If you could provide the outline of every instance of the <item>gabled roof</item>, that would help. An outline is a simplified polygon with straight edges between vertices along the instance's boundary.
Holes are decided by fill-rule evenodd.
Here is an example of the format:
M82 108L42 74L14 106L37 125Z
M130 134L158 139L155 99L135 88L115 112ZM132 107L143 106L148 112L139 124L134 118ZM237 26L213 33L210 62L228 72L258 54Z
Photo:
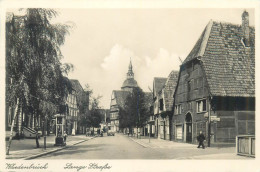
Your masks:
M70 80L72 84L72 86L74 90L79 92L83 92L84 90L81 85L79 81L75 79L70 79Z
M245 47L242 40L243 34L241 25L236 25L228 23L210 21L192 50L182 64L185 64L192 60L196 58L202 62L203 71L204 70L211 94L215 96L249 97L255 97L255 28L250 26L250 30L249 39L250 37L249 47Z
M76 92L76 98L78 103L81 104L82 100L83 99L88 97L85 96L87 96L79 81L75 79L70 79L71 85L72 83L72 87Z
M154 95L154 96L157 95L158 92L161 91L164 85L167 80L167 78L157 77L155 77L154 80L154 85L153 83L154 89L153 87L154 91L153 89Z
M119 107L124 108L125 104L125 101L127 97L130 93L129 91L115 90L113 90L115 96L116 102Z
M165 84L163 88L164 99L164 103L165 105L166 111L172 111L173 104L174 100L173 96L174 94L175 88L177 84L179 72L174 70L173 69L169 75Z

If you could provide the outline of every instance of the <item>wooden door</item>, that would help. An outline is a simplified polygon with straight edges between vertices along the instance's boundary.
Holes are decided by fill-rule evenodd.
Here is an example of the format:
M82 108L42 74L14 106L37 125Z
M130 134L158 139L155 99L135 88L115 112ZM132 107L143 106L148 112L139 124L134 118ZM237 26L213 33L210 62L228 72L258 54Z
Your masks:
M186 142L191 143L192 141L192 123L186 123Z

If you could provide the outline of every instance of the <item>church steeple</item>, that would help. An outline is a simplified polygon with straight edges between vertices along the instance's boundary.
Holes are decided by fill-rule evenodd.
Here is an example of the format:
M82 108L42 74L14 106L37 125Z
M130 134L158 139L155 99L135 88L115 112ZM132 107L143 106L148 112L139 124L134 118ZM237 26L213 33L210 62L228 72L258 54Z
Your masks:
M132 92L133 90L133 88L137 88L138 86L138 85L135 79L134 78L133 68L131 60L131 59L130 57L130 62L128 68L127 77L125 81L124 80L122 87L120 88L124 91L128 91Z
M134 78L134 75L133 71L132 67L133 69L131 59L130 57L130 63L128 68L127 79L132 78Z

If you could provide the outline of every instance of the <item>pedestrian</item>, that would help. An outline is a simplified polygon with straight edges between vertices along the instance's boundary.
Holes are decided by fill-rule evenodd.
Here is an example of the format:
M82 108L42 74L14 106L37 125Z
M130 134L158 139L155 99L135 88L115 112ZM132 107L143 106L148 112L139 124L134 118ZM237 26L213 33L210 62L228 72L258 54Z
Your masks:
M202 132L201 130L199 136L197 136L197 141L198 139L199 144L197 148L200 148L201 145L204 150L205 148L204 143L205 137L203 133Z
M66 140L67 134L65 130L63 136L64 141L64 145L66 145Z

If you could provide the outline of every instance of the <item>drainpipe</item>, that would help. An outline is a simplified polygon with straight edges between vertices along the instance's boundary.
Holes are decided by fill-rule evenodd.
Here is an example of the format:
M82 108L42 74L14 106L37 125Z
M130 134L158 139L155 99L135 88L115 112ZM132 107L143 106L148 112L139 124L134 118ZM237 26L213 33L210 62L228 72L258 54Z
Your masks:
M211 129L211 111L210 100L210 96L208 99L208 147L210 147L210 143Z

